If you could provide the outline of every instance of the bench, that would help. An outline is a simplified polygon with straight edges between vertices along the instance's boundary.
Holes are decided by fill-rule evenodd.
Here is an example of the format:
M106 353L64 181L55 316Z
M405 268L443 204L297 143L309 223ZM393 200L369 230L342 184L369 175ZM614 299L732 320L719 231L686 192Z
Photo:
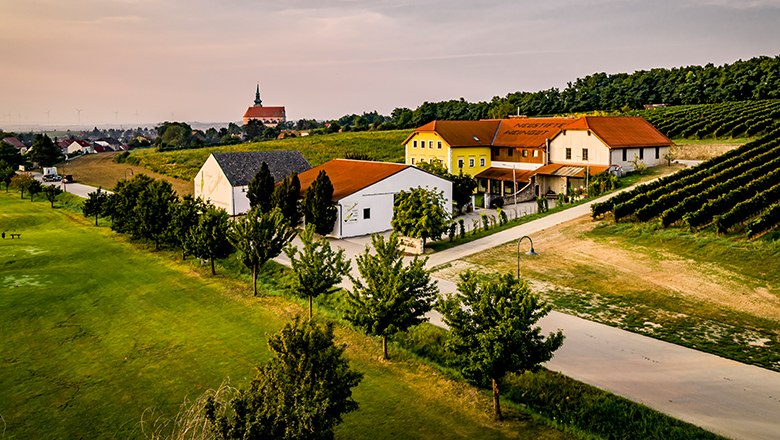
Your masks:
M11 239L18 238L22 237L21 236L21 233L11 233L9 234L11 238Z

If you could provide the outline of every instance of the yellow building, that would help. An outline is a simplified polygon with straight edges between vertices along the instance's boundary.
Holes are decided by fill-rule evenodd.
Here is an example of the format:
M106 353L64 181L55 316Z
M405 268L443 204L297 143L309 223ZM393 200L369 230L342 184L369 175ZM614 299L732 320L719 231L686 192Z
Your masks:
M491 166L491 144L500 121L494 120L487 121L433 121L415 130L403 143L405 150L405 163L411 165L417 165L422 162L428 162L437 161L444 165L451 174L458 174L461 170L464 174L475 176Z

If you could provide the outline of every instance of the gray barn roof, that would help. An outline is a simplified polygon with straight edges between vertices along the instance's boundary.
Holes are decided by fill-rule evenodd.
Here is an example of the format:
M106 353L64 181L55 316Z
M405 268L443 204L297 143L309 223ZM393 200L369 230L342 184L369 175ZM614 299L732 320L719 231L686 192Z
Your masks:
M247 185L260 169L262 162L266 162L275 182L279 182L294 172L300 173L312 167L299 151L285 150L281 151L243 152L234 152L228 153L224 152L212 153L217 162L233 187Z

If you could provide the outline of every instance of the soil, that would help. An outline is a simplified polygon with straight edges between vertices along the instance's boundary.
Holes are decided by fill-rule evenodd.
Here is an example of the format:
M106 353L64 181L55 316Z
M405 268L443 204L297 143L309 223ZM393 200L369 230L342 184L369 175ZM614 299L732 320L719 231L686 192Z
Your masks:
M69 174L73 175L76 182L92 186L110 189L121 179L130 178L136 174L145 174L155 179L166 180L172 184L173 188L179 196L189 195L193 194L194 187L192 182L176 179L154 172L142 167L124 163L115 163L114 158L119 152L91 154L76 158L64 165L58 165L58 172L62 175Z

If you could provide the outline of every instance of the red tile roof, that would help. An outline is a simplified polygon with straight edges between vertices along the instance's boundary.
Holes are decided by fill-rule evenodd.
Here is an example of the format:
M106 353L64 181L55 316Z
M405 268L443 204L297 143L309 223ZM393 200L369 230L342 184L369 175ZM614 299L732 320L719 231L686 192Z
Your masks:
M590 130L606 144L610 149L638 147L669 146L673 145L673 141L664 135L643 118L623 116L615 117L606 117L586 116L578 119L566 126L564 130Z
M551 139L561 131L561 128L575 121L571 118L512 118L502 120L493 142L493 146L510 147L541 147L545 145L547 139Z
M526 183L530 181L530 177L536 173L532 170L515 170L504 168L491 167L477 174L474 178L484 178L497 180L510 181L514 180L518 182L524 182Z
M402 143L405 144L417 134L423 132L435 132L441 136L450 146L457 147L476 147L483 146L490 147L499 124L500 120L482 120L474 121L452 120L441 120L439 121L433 121L418 128Z
M609 166L581 164L567 164L555 163L543 166L533 171L534 175L562 176L584 178L586 169L589 171L590 177L601 173L607 170Z
M262 106L250 106L244 114L244 118L285 118L285 107L283 106L272 107Z
M382 162L341 159L335 159L303 172L298 175L301 185L301 194L302 196L316 178L320 171L324 170L330 179L334 189L333 198L334 202L382 180L410 167L410 165Z

